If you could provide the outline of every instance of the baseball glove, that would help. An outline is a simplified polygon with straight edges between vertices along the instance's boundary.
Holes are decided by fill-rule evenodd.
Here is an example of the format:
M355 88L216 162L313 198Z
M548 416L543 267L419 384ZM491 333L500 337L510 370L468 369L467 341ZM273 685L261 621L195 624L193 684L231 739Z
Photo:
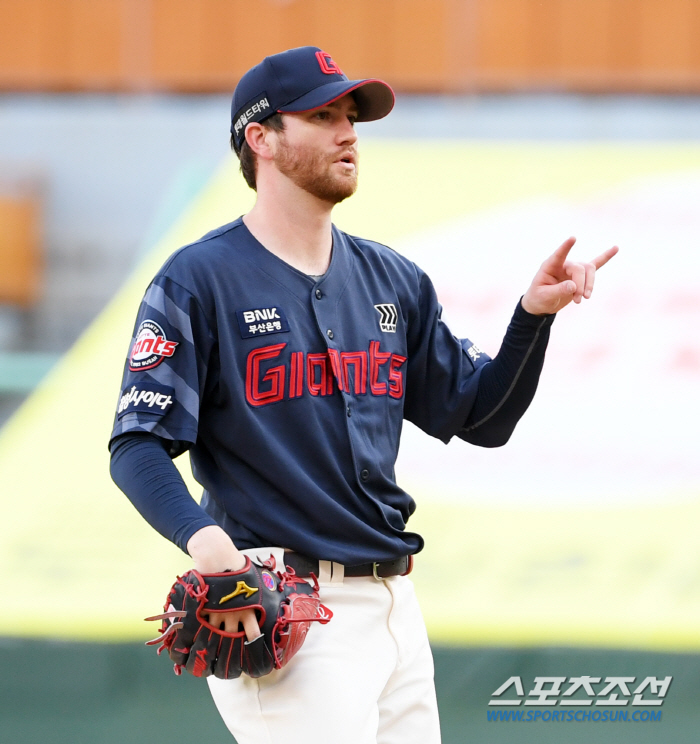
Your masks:
M183 668L197 677L215 676L222 679L234 679L244 673L252 677L260 677L285 666L300 648L312 622L328 623L333 614L319 601L317 577L312 576L313 586L295 575L294 570L275 571L275 560L272 556L260 566L246 557L246 565L241 570L207 574L191 570L176 580L167 597L163 613L145 620L162 620L159 637L150 641L146 645L160 644L158 654L166 649L174 665L174 672L179 675ZM232 633L210 623L209 611L232 613L251 608L256 611L262 636L248 643L243 630Z

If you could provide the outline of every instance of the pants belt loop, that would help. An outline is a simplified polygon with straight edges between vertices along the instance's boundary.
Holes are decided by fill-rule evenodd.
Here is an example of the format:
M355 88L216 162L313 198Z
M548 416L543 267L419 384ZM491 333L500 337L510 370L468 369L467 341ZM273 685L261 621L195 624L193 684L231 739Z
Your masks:
M334 584L344 584L344 578L345 568L343 564L332 562L332 571L331 582Z
M331 561L321 560L318 562L319 566L319 573L318 580L320 584L328 584L332 583L333 579L333 565Z
M344 565L342 564L325 560L321 560L318 562L319 570L319 574L318 578L319 584L344 584Z

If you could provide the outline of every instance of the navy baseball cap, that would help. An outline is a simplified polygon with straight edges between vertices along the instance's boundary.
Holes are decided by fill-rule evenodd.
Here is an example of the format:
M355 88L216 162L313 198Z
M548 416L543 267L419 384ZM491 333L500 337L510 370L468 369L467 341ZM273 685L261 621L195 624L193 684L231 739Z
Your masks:
M238 152L245 138L245 127L251 122L260 122L277 113L303 112L324 106L353 91L358 109L358 121L370 121L382 118L393 109L395 98L392 88L386 83L378 79L349 80L329 54L317 47L307 46L285 51L268 57L245 73L237 85L233 96L231 112L231 131Z

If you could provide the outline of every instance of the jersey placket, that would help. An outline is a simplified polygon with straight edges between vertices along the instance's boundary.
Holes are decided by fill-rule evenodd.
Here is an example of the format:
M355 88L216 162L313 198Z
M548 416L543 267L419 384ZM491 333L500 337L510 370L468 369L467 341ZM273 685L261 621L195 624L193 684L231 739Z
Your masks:
M333 234L334 246L331 264L328 270L311 291L311 304L319 332L323 338L329 355L335 354L338 360L341 352L347 348L338 314L343 294L353 269L351 257L342 237L334 228ZM343 384L342 371L337 364L331 364L338 394L343 405L345 424L356 479L360 484L366 482L371 475L367 463L358 462L357 451L354 441L355 436L361 435L356 430L359 423L358 418L352 419L353 405L353 397ZM348 312L353 311L348 305Z

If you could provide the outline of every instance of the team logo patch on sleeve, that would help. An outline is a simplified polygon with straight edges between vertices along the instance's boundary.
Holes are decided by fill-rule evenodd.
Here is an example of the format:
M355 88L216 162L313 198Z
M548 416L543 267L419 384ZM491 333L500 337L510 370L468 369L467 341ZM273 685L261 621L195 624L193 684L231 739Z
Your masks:
M144 381L136 383L125 388L122 392L118 405L117 418L119 419L127 413L138 412L150 413L161 416L165 414L173 404L174 389L163 385Z
M167 358L172 357L179 343L168 340L162 328L153 320L143 320L139 326L134 343L129 356L129 370L134 371L139 371L151 369L157 366Z
M246 310L236 311L237 318L242 339L243 338L249 338L277 333L289 332L290 328L284 313L280 307L268 307L266 308L257 308Z

